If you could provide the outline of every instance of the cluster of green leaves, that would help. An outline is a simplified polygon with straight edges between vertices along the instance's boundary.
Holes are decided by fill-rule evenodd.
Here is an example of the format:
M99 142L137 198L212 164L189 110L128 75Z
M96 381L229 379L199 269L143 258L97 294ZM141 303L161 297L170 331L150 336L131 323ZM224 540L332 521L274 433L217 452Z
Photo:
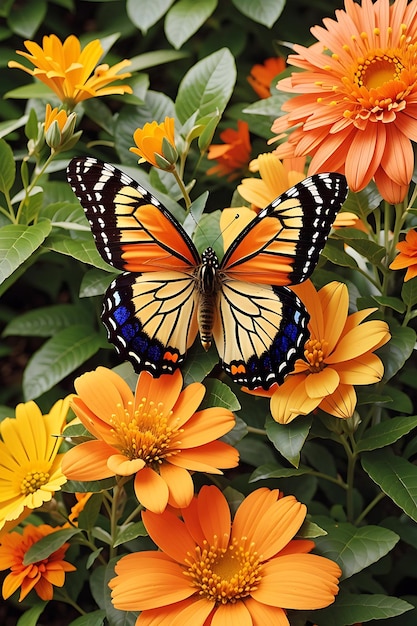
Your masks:
M87 154L122 164L122 168L157 196L182 223L185 215L178 186L171 174L139 166L130 149L134 130L147 122L175 116L179 153L187 190L193 198L191 214L184 223L200 249L218 238L218 209L229 205L235 185L206 177L206 150L220 129L242 118L250 124L255 154L268 149L264 141L285 97L278 93L256 103L244 78L250 66L273 54L271 26L275 25L280 38L301 40L296 31L304 26L292 18L304 6L302 2L235 0L228 2L176 0L82 3L79 26L86 15L95 20L104 49L111 59L132 58L132 94L118 98L86 101L76 109L83 135L75 149L57 155L43 171L46 156L27 159L27 141L35 141L47 101L58 104L44 86L8 78L15 70L7 70L4 119L0 123L0 316L4 328L0 345L0 358L12 364L0 393L1 416L10 415L16 402L35 398L47 412L55 399L72 391L73 377L98 365L115 365L116 361L99 319L102 297L115 272L98 254L84 213L65 180L65 168L72 155ZM376 231L374 238L354 228L336 230L324 249L322 265L313 278L318 286L335 279L347 282L353 308L378 307L390 325L392 340L378 352L385 366L385 379L379 386L359 389L358 413L346 423L323 414L300 417L285 427L271 420L268 401L246 395L209 375L218 360L214 349L207 354L196 345L190 352L184 370L185 382L204 381L207 388L206 405L226 406L238 413L237 426L226 440L239 449L242 461L238 472L222 483L232 505L250 490L264 485L294 494L308 506L309 518L301 533L315 540L318 552L337 561L343 570L341 589L334 605L319 612L289 613L292 626L304 626L307 621L327 626L366 622L413 626L417 612L415 557L417 549L417 450L416 367L414 361L417 278L404 284L387 270L387 249ZM62 600L75 602L87 585L97 607L71 623L75 626L134 624L136 616L114 610L106 583L113 575L114 561L124 551L149 549L150 542L141 522L131 518L136 505L130 492L116 525L104 514L114 482L67 483L65 491L93 491L75 529L63 530L41 541L27 555L28 562L45 558L69 539L71 561L77 563L78 573L68 576ZM9 45L0 56L7 61L22 45L20 37L33 37L45 21L62 38L71 32L58 17L71 15L75 2L26 0L24 12L11 0L0 7L6 25L0 32ZM384 207L374 186L349 196L345 208L364 219L394 227L390 207ZM46 604L34 599L21 626L35 625ZM72 427L74 441L87 435L80 427ZM125 364L119 370L129 382L134 376ZM412 207L408 212L407 226L415 224Z

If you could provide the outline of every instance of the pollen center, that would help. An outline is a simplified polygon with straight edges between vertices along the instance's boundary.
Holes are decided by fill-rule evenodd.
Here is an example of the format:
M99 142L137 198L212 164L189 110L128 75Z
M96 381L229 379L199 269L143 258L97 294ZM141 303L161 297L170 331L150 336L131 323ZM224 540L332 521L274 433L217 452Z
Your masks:
M20 485L20 490L22 494L27 495L35 492L39 489L45 484L48 483L50 476L48 472L40 471L29 471L23 478Z
M311 373L316 373L322 370L325 366L324 359L325 353L327 350L328 343L324 340L320 341L316 339L311 338L306 342L305 346L304 355L310 366Z
M247 596L256 589L261 579L260 571L261 567L260 558L256 551L253 543L248 545L245 537L239 541L235 539L225 548L218 547L216 540L212 546L205 541L203 547L197 546L194 555L190 555L187 561L188 569L183 572L190 580L192 586L197 588L199 595L211 601L224 604L229 602L233 603Z
M121 404L117 405L117 412L113 414L111 420L115 446L119 449L121 453L131 460L141 459L148 464L159 463L173 452L168 449L173 436L179 431L169 423L172 412L165 412L163 403L148 402L144 397L135 410L131 401L125 409Z
M397 56L388 54L380 55L376 54L364 60L359 65L356 74L356 79L359 86L365 86L368 90L377 89L383 86L384 84L394 80L399 80L404 66Z

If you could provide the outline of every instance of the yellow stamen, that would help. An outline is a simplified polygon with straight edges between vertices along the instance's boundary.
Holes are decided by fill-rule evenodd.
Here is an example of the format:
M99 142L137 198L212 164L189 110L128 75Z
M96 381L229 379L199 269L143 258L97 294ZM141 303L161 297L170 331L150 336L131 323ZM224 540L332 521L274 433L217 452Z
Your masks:
M324 340L319 340L312 338L306 342L305 346L304 355L310 366L311 373L316 373L324 369L325 364L324 361L324 357L328 346L328 342Z
M165 413L163 403L148 402L144 397L141 402L134 411L133 404L129 401L127 409L119 404L111 419L114 444L120 451L124 455L130 459L143 459L147 464L160 463L166 458L174 453L169 447L173 436L181 431L172 426L168 425L172 412Z
M32 493L34 493L49 481L50 476L48 472L38 471L29 471L24 477L21 482L20 487L20 492L25 495Z
M205 540L203 547L197 546L194 555L188 554L187 564L188 568L183 574L188 577L192 586L197 588L200 596L217 603L225 604L229 602L233 603L247 596L256 589L261 579L261 567L260 556L256 551L253 543L247 545L247 539L243 536L239 542L236 538L225 548L218 547L218 542L215 536L213 545L209 545Z

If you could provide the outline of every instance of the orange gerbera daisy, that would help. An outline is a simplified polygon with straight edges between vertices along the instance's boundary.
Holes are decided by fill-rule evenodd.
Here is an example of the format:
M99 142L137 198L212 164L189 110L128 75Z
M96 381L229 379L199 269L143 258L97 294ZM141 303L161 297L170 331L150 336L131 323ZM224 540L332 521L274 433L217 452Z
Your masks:
M6 576L3 582L2 593L4 599L9 598L20 586L21 590L19 600L23 600L33 588L42 600L47 601L53 599L53 586L62 587L65 581L65 572L75 571L77 568L63 559L70 544L65 543L46 558L41 561L25 564L24 560L27 552L37 541L59 529L46 525L26 525L22 534L15 532L10 533L0 538L0 570L11 569L10 573Z
M220 133L220 139L225 143L221 144L213 144L209 147L207 159L217 161L218 164L206 171L208 175L213 175L224 176L231 180L235 179L248 165L250 159L251 147L248 124L244 121L238 120L238 126L237 130L229 128Z
M137 128L133 136L136 146L129 149L134 153L140 157L139 162L147 162L154 166L167 171L172 171L177 160L178 156L175 145L174 119L167 116L163 122L159 124L155 121L146 124L141 128Z
M130 64L130 60L124 60L111 67L107 64L97 65L104 52L99 39L91 41L82 50L79 39L72 34L63 42L55 35L43 36L42 47L29 39L23 43L29 52L17 51L18 54L26 58L36 69L31 69L13 60L8 63L9 68L18 68L37 78L47 85L70 110L78 103L89 98L115 94L133 93L131 87L127 85L113 85L115 81L130 77L130 73L118 73L124 68Z
M417 230L409 230L406 235L404 240L396 244L396 249L400 252L389 267L395 270L407 268L407 271L405 275L404 281L407 281L417 276Z
M294 45L295 54L288 57L288 63L303 69L278 82L277 89L299 94L289 99L282 107L287 113L274 122L272 130L276 134L297 126L285 143L278 147L276 152L279 157L312 155L309 173L324 171L337 171L345 174L350 188L354 191L364 188L373 178L383 198L392 203L401 202L405 196L414 170L414 156L411 142L417 139L417 1L397 0L391 4L389 0L362 0L362 6L352 0L345 0L345 10L336 10L336 20L324 19L324 27L314 26L311 31L318 41L308 48Z
M272 80L286 68L286 61L281 57L274 57L266 59L262 64L255 64L250 71L250 76L247 77L248 82L259 97L263 99L270 97L271 93L270 89Z
M55 492L67 481L61 469L61 461L63 454L57 454L62 441L60 435L64 427L69 406L69 398L56 402L48 415L43 415L37 405L32 401L16 405L16 418L5 418L0 424L0 530L9 521L25 518L30 510L38 508L52 499Z
M288 423L301 414L308 414L318 407L335 417L348 418L352 416L356 405L356 394L354 385L363 385L375 383L382 379L383 371L382 361L373 352L387 342L390 337L388 326L383 320L362 321L377 309L370 308L348 315L349 295L345 284L337 282L329 283L317 292L310 281L291 287L303 301L307 307L311 317L309 322L310 338L305 345L304 359L297 359L294 370L286 379L283 384L270 390L272 416L278 423Z
M168 503L176 507L187 506L193 497L194 489L190 471L199 471L218 474L222 473L218 468L235 467L238 463L238 452L226 443L215 440L233 428L235 421L233 414L225 408L215 407L196 412L205 394L205 387L200 383L193 383L181 391L183 380L180 371L154 379L146 370L138 376L135 396L125 381L110 369L100 367L93 371L85 374L75 380L75 387L78 395L73 397L71 407L84 425L96 439L79 444L67 452L63 460L63 471L70 480L91 481L115 476L135 476L134 487L137 498L143 506L157 513L163 512Z
M168 510L159 516L147 511L142 514L143 521L150 536L161 551L147 551L125 556L115 566L117 577L110 581L113 603L116 608L127 611L142 611L136 622L137 626L160 624L207 626L214 623L219 626L231 626L269 624L289 626L285 609L313 610L332 604L338 591L338 579L342 573L337 564L326 558L309 553L314 547L313 541L293 539L306 516L306 507L292 496L280 497L278 490L258 489L245 498L236 513L233 522L227 501L219 489L213 486L204 486L189 506L181 511L182 520Z

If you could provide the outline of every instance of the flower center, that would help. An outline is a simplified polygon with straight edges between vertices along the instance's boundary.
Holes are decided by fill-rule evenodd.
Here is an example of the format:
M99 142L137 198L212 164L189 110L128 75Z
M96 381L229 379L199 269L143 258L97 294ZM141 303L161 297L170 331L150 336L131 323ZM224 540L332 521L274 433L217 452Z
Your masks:
M50 476L48 472L38 471L29 471L23 478L20 485L20 491L23 495L27 495L35 492L39 489L45 484L48 483Z
M178 432L177 428L168 425L172 412L165 414L163 408L163 403L148 402L144 397L141 403L134 411L132 402L128 402L128 408L124 408L121 404L117 405L117 412L113 414L111 419L113 436L115 440L115 445L121 453L130 459L141 459L148 464L159 463L174 452L168 450L172 437Z
M198 594L211 601L224 604L229 602L233 603L247 596L256 589L261 579L260 571L261 567L260 559L252 542L248 547L246 537L239 541L235 539L225 548L219 548L215 537L215 543L211 546L205 540L203 547L196 546L194 556L190 555L187 561L188 569L183 573L189 578L192 585L198 589Z
M405 69L400 59L394 54L389 52L382 54L375 54L360 62L355 75L358 86L365 86L368 90L373 89L378 89L387 82L400 79L402 70Z
M327 350L328 343L324 340L321 341L313 338L310 338L305 344L304 356L308 362L312 373L316 373L322 370L325 366L324 359L325 353Z

